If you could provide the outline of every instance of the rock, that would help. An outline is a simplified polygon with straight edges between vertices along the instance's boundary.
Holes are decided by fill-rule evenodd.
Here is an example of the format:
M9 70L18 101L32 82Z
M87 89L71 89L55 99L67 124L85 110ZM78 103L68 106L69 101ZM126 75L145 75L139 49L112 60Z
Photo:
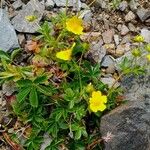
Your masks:
M13 82L9 81L11 82L5 82L2 86L2 90L3 94L7 96L11 96L16 90L16 86L15 86L14 82Z
M101 62L101 67L108 67L106 69L106 73L109 74L111 74L115 72L115 62L114 58L110 55L106 55L103 59L102 64Z
M144 76L146 77L141 77L137 78L133 77L129 77L124 79L122 85L125 90L125 95L124 93L125 100L129 100L126 103L113 110L109 113L105 115L101 118L100 130L103 138L105 140L104 144L105 146L105 150L149 150L150 140L149 142L150 128L150 124L149 126L150 120L150 76ZM108 132L109 134L109 139L108 136Z
M107 9L108 7L108 0L96 0L95 3L96 7L101 7L103 9Z
M144 38L145 42L150 43L150 30L149 30L145 28L144 28L141 30L141 34Z
M114 32L114 31L110 29L108 30L103 33L102 34L103 39L104 43L111 43L113 38Z
M115 45L117 46L119 43L120 42L119 35L115 34L114 37Z
M85 10L91 10L89 6L85 3L81 3L81 8L83 8Z
M137 32L137 30L135 26L131 23L129 23L128 26L129 30L133 32Z
M20 43L21 47L24 43L25 45L25 40L26 42L24 34L20 34L22 33L18 34L19 45Z
M101 35L101 33L99 32L89 32L85 33L82 35L80 37L82 41L86 41L90 42L94 41L98 41ZM101 41L102 43L100 45L104 44L103 43L102 39Z
M122 25L121 31L121 35L126 35L129 31L128 27L126 25Z
M81 10L80 13L81 14L80 17L81 18L86 22L91 23L92 18L93 14L92 14L91 10Z
M113 50L115 49L115 44L105 44L104 46L108 51L108 49Z
M125 35L122 39L121 43L120 44L130 43L131 41L131 37L128 33L128 35Z
M141 21L143 22L150 17L150 9L147 9L141 8L137 10L137 14Z
M129 5L130 9L134 12L136 12L137 8L138 8L139 4L136 0L130 0Z
M102 67L107 67L111 66L115 64L114 58L110 55L106 55L103 59L102 63L101 64Z
M30 0L24 8L23 6L23 9L19 11L18 15L17 15L12 19L12 23L15 29L20 32L30 33L34 33L39 29L39 25L38 25L40 21L42 18L44 11L44 5L43 5L37 0L31 0L31 2ZM32 15L36 16L37 19L36 19L32 22L27 21L25 18L27 16L34 16Z
M116 80L112 77L102 77L101 80L104 84L108 85L109 89L110 88L114 85L115 88L119 87L120 83L119 85L119 82L116 82L116 84L114 84Z
M49 146L52 141L52 140L49 135L48 133L45 133L43 138L44 138L43 142L41 146L40 150L45 150L47 146Z
M71 7L78 8L79 11L81 7L81 1L80 0L76 1L78 0L68 0L68 7ZM66 5L66 0L54 0L54 3L59 7L65 7Z
M117 46L116 53L120 54L119 53L121 54L119 55L123 55L125 52L130 50L130 43L124 43L126 44L121 44ZM117 53L117 51L118 51L118 52Z
M53 0L46 0L45 5L46 9L48 10L54 7L55 4Z
M122 1L119 5L119 10L124 11L127 9L128 5L127 1Z
M129 22L135 19L136 18L135 14L131 11L129 11L125 17L125 21L128 22Z
M121 31L122 27L121 23L120 25L119 23L117 27L118 31Z
M22 7L23 3L21 0L16 0L18 1L15 1L12 5L15 10L16 10Z
M1 14L0 17L1 17L0 20L0 36L1 34L0 39L0 49L4 51L6 51L17 48L19 47L18 40L16 34L16 33L8 18L8 16L6 12L2 9L0 9Z
M105 50L104 45L103 47L101 41L100 41L97 43L94 42L91 44L90 51L87 53L92 55L92 59L97 63L100 63L105 55L106 55L106 48Z
M116 67L113 65L109 66L108 69L107 67L105 71L106 73L107 74L114 74L116 70Z

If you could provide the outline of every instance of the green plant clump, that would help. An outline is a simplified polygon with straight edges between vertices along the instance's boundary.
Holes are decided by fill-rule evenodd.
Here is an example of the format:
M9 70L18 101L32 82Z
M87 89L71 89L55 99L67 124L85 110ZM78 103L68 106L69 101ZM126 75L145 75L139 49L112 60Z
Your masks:
M1 83L13 81L17 89L14 94L16 99L11 102L12 112L22 124L26 128L22 134L24 137L24 143L18 137L18 142L24 149L31 150L38 150L43 142L45 134L48 134L51 140L49 144L45 150L55 150L59 149L80 150L96 148L101 149L101 143L98 143L91 148L89 145L100 136L99 126L100 118L104 113L113 109L118 105L117 98L121 93L119 88L114 88L115 83L111 88L101 82L100 78L101 76L101 68L99 64L94 64L84 58L84 54L88 51L89 43L83 42L80 38L84 31L82 20L78 16L66 15L66 13L61 13L56 17L51 19L51 22L46 22L40 27L39 31L40 35L33 40L31 44L35 44L34 48L27 46L31 53L30 62L26 65L17 64L16 58L21 52L20 50L16 50L10 55L0 50L1 66L1 70L0 75ZM120 65L121 71L120 75L117 80L118 81L123 76L127 74L141 74L145 72L145 67L138 64L137 59L145 56L141 56L143 50L148 49L149 51L149 45L144 45L137 49L139 50L134 50L132 59L125 58ZM148 50L146 56L148 56L149 54Z

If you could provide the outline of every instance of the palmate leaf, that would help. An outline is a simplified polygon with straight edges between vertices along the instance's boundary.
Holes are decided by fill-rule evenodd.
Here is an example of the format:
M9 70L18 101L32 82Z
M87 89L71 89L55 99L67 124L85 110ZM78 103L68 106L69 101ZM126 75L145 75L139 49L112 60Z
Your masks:
M24 87L24 89L23 87L17 95L17 100L20 102L24 101L25 99L28 95L31 90L31 87L26 88L28 87Z
M39 92L45 94L43 95L51 96L52 94L51 90L52 92L52 87L40 85L37 85L36 87Z
M45 83L43 82L47 81L48 77L44 75L45 76L40 76L35 79L34 82L36 84Z
M35 87L32 87L32 88L29 95L29 100L32 107L38 107L38 98L37 91Z
M22 79L24 80L19 80L17 81L17 85L20 87L28 87L32 85L32 81L28 79Z

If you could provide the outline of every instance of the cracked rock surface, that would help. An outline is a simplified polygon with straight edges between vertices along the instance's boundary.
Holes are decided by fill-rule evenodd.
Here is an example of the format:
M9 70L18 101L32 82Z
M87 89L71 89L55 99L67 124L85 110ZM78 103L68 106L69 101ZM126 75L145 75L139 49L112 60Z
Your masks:
M123 105L113 110L109 113L102 117L100 131L101 129L102 136L105 136L110 131L113 136L107 143L103 143L105 144L105 150L149 150L150 146L150 139L149 141L150 135L150 76L146 76L148 77L140 77L138 78L132 77L124 79L122 86L124 87L125 91L125 99L127 100L126 104L121 104Z

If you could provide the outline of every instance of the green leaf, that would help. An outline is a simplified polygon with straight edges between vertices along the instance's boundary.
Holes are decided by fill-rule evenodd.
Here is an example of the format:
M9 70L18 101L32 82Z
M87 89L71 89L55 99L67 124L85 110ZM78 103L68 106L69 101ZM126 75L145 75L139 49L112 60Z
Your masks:
M26 87L22 89L21 89L19 93L17 95L17 99L20 103L21 102L24 100L25 100L25 99L31 90L31 87L27 87L29 88Z
M1 50L0 51L0 56L1 60L2 58L6 60L9 60L10 62L10 58L9 55L5 52Z
M21 50L19 49L14 50L11 54L11 57L10 55L12 62L14 59L18 54L18 52L19 54Z
M75 133L75 139L78 140L81 138L82 133L81 129L78 129Z
M32 81L27 79L23 79L25 80L18 80L17 83L19 87L28 87L32 85Z
M38 98L37 91L35 87L32 87L29 97L29 100L32 107L38 107Z
M38 84L41 83L45 83L43 82L47 81L47 76L39 76L41 77L37 77L34 81L34 83Z
M51 96L52 94L52 87L45 86L41 85L38 85L37 88L37 90L47 96Z
M73 99L72 101L69 102L69 108L72 109L73 108L75 103Z
M82 43L82 42L78 40L76 43L76 44L73 48L73 54L76 55L78 53L85 53L88 47L87 43Z

